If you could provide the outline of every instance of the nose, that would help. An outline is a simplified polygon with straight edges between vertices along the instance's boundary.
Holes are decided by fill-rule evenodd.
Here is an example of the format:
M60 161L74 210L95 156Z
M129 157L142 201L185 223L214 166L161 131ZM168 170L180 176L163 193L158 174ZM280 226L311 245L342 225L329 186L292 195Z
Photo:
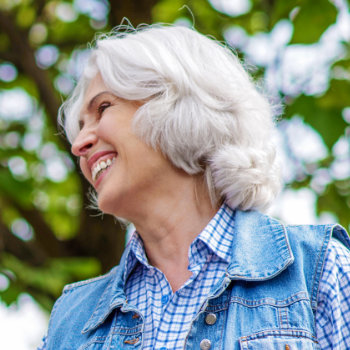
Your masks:
M71 150L74 155L78 157L86 156L90 149L96 144L97 140L97 136L93 129L91 128L89 129L81 130L75 139L72 145Z

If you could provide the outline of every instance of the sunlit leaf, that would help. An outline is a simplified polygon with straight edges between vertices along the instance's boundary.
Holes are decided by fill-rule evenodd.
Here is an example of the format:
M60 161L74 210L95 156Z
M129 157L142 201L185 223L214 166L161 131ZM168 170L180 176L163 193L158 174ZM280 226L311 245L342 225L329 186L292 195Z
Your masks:
M36 15L35 10L33 7L25 6L21 6L20 8L19 6L19 11L17 13L17 17L16 19L19 26L25 28L29 27L34 21Z
M185 8L181 8L186 4L186 0L161 0L153 7L152 11L152 15L155 22L167 23L171 23L173 22L178 18L183 15L184 11L189 11Z
M0 294L0 301L4 302L6 305L10 305L15 302L16 302L20 294L23 293L23 289L22 289L17 285L14 283L12 283L5 291L1 291Z

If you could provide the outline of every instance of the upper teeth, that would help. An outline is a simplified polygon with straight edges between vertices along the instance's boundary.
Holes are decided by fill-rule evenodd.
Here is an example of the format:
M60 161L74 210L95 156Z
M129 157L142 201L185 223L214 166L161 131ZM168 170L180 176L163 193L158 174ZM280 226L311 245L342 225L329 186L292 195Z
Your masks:
M105 160L103 160L94 165L93 169L92 170L92 180L95 181L97 177L97 176L101 170L105 169L111 165L114 162L115 158L114 156L113 158Z

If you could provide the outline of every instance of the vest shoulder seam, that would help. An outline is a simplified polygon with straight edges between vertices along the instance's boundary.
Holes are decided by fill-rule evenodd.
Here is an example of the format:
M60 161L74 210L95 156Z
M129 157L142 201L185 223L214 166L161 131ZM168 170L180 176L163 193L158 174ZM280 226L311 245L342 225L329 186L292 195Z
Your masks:
M63 293L65 293L74 289L90 284L102 281L109 278L116 273L118 267L120 266L117 266L113 268L110 271L103 275L95 277L89 279L76 282L69 284L66 285L63 290Z

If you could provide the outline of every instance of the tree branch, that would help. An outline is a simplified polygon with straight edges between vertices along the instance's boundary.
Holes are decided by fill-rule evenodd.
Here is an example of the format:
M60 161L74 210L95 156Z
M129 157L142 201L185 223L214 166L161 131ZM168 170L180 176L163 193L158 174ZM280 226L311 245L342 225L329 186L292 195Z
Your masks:
M132 20L132 25L136 26L140 24L145 23L150 24L152 21L152 15L151 10L158 0L135 0L131 1L119 0L110 1L110 19L109 23L113 26L119 25L124 17Z
M7 61L13 63L14 65L18 65L19 63L17 56L12 52L0 52L0 60Z
M25 242L21 240L11 233L7 226L2 222L0 220L0 252L3 251L10 253L24 261L34 266L42 265L46 261L47 257L45 253L40 249L36 245L33 241L29 242Z
M26 209L22 207L17 203L10 198L6 198L5 201L10 205L14 207L25 220L34 228L35 232L35 238L37 243L47 255L51 257L55 257L64 255L64 246L62 242L58 240L50 226L46 222L42 216L41 212L36 209Z
M43 0L37 0L35 1L36 9L37 19L40 19L42 17L43 11L47 3L47 1Z
M19 29L15 24L11 14L0 11L0 27L9 37L13 50L17 56L16 62L22 67L24 72L34 80L38 89L42 101L53 124L56 125L56 121L57 111L60 105L59 101L53 88L50 80L47 71L41 70L36 64L34 53L27 39L28 33Z

